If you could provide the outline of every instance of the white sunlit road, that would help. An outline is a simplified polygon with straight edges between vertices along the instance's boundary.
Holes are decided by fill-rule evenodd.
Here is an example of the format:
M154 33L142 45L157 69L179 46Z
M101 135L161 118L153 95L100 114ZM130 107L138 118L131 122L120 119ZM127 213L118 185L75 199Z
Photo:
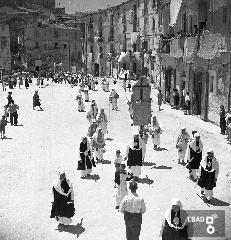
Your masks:
M5 134L9 139L0 140L0 240L70 240L74 239L91 240L125 240L125 227L122 214L115 210L114 167L115 150L120 149L124 157L127 144L132 135L134 129L131 125L126 98L130 95L122 90L122 82L118 82L115 87L120 96L118 104L119 112L109 110L109 93L102 91L101 84L97 86L98 91L90 92L90 100L95 99L99 108L104 108L109 120L109 136L112 140L106 142L105 164L98 164L92 173L92 179L81 179L80 174L77 170L78 151L81 138L86 135L89 124L86 118L86 113L78 113L76 98L78 87L72 88L68 85L51 85L42 89L38 89L44 111L32 111L32 99L34 91L37 87L33 86L29 89L13 89L13 98L20 108L19 113L19 127L7 125ZM227 143L225 137L221 135L219 127L202 121L198 118L193 116L185 116L182 111L173 110L167 105L163 106L164 111L158 112L156 104L156 90L152 90L153 106L153 115L156 115L163 131L161 138L161 151L154 151L150 138L147 147L145 165L142 169L142 179L138 186L138 193L144 197L148 211L144 214L140 240L158 240L160 228L165 212L169 208L172 197L178 197L182 201L184 209L203 210L221 209L226 211L226 229L227 239L231 238L231 213L229 203L231 203L231 147ZM176 138L184 125L190 133L194 129L200 132L205 151L209 148L213 148L220 165L220 173L214 193L216 206L205 204L198 196L200 189L187 178L188 172L183 166L177 164ZM57 175L57 171L60 167L65 169L67 176L74 185L76 213L71 226L61 233L57 228L58 223L54 219L50 219L51 201L51 189ZM1 93L0 98L0 106L2 110L7 101L7 92ZM85 103L87 111L91 103ZM111 80L110 89L114 85Z

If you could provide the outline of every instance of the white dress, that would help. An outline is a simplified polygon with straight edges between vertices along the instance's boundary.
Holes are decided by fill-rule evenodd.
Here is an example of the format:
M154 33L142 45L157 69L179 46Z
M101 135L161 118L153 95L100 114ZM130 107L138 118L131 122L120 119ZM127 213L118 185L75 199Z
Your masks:
M120 173L120 185L117 185L116 203L116 206L120 206L120 204L124 197L125 196L128 194L127 185L126 180L128 176L129 178L128 174Z

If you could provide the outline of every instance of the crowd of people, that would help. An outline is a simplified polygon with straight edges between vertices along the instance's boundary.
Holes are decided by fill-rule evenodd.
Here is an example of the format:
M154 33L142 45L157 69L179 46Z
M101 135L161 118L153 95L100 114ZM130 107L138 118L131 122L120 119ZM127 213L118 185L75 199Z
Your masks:
M127 146L127 150L123 158L119 149L116 151L114 164L115 168L114 183L117 192L116 194L115 209L124 214L124 219L126 227L126 236L127 240L138 240L140 235L142 220L142 216L146 211L146 207L144 199L137 194L137 190L145 160L146 152L146 146L150 138L155 152L161 146L161 135L163 131L158 121L156 116L154 116L150 125L140 125L138 130L136 129ZM80 173L81 179L88 179L97 164L104 162L104 154L106 150L106 142L109 130L108 127L109 120L103 108L99 109L95 100L90 100L91 95L91 91L96 91L96 87L99 83L97 78L95 78L90 75L85 76L80 73L73 74L66 72L49 75L54 83L61 84L70 84L71 87L78 86L78 94L76 98L79 114L86 113L86 121L90 122L86 135L82 137L79 147L79 156L77 169ZM216 186L219 170L219 164L212 149L208 150L203 158L204 149L200 135L197 131L193 131L191 137L186 128L182 128L176 140L176 148L178 152L178 163L185 166L189 173L189 178L197 184L201 189L201 195L206 203L211 203L213 196L213 190ZM74 193L72 183L66 176L65 170L61 169L58 173L57 180L54 184L52 190L52 204L50 217L56 219L62 227L67 227L72 221L71 219L75 213ZM186 240L189 238L187 230L187 223L181 201L178 199L173 199L169 210L166 212L160 235L161 240L172 240L177 239ZM13 99L12 92L9 92L7 99L8 103L4 106L4 114L0 122L1 139L5 138L5 128L7 124L7 118L10 117L10 124L17 126L18 122L18 113L19 107ZM119 95L115 89L109 89L109 81L103 78L102 85L102 90L109 93L109 101L111 109L117 111ZM222 135L227 129L224 125L229 127L231 123L231 115L224 113L224 108L221 108L221 125ZM27 73L24 77L20 75L15 77L20 82L19 89L25 81L25 88L29 88L31 82L30 77ZM42 110L40 97L36 89L33 98L33 109L38 107ZM159 112L163 101L163 94L159 90L158 97ZM44 86L45 77L37 77L37 86ZM123 81L123 87L129 91L131 90L131 82ZM129 112L129 116L133 117L132 103L128 100ZM228 129L229 139L231 135L231 131ZM129 183L130 194L128 194L128 181ZM13 87L9 83L9 88Z

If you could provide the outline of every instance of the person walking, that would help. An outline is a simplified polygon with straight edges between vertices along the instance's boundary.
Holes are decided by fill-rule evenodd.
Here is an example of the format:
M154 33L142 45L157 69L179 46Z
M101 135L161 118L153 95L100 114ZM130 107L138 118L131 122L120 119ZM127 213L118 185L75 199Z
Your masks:
M182 164L186 163L184 161L186 153L187 147L187 145L190 139L190 136L186 130L186 128L182 128L181 131L181 132L178 137L177 139L176 146L177 150L178 148L178 164Z
M81 90L79 90L79 94L77 95L76 99L78 103L78 111L80 112L84 112L85 108L82 97Z
M64 227L65 226L66 227L72 223L72 219L71 219L74 215L75 214L74 201L74 195L73 186L71 182L66 178L66 174L64 170L60 170L58 173L58 178L54 184L52 188L52 206L50 218L54 218L58 221L60 226Z
M90 107L90 109L87 114L86 118L88 119L89 123L92 123L93 119L96 119L97 115L97 113L95 109L95 105L92 103Z
M153 118L153 124L151 127L150 125L149 132L152 137L152 142L154 146L154 149L155 151L160 144L160 136L162 131L155 115Z
M17 110L19 110L19 106L13 102L15 101L13 100L12 100L10 105L9 106L10 119L11 127L12 125L17 126L18 122L18 115Z
M210 202L213 196L213 190L216 185L219 172L219 164L217 160L214 156L214 151L210 149L210 150L207 151L207 155L205 157L203 161L201 161L201 162L198 175L198 186L202 187L201 188L201 193L207 203L211 203Z
M189 94L189 92L186 92L185 101L185 115L186 115L190 114L191 106L191 102Z
M104 134L103 136L102 130L103 129L99 128L98 129L94 135L93 134L92 143L92 148L94 149L95 153L95 157L97 162L102 162L103 160L103 158L104 148L106 144L105 143Z
M82 138L82 142L80 143L79 154L80 152L80 157L78 162L78 166L77 170L81 170L81 178L83 179L90 175L90 174L92 171L92 166L96 167L92 154L92 152L89 141L88 141L87 137L83 137L85 138Z
M220 122L221 134L223 134L224 136L226 129L226 113L225 109L223 105L221 105L220 108Z
M132 175L133 173L133 177L134 181L138 181L138 179L141 174L141 168L143 160L143 155L142 157L143 151L143 142L138 133L135 132L132 138L129 142L127 148L127 150L125 160L127 160L127 165L131 170Z
M159 111L161 111L161 107L163 100L163 95L160 89L159 92L157 95L158 101Z
M8 92L7 100L8 102L7 106L9 106L13 100L12 96L12 92Z
M38 106L42 112L42 110L43 110L41 106L41 102L40 98L38 94L38 90L36 90L33 97L33 110L35 110L35 106L36 108Z
M101 108L100 113L98 116L97 121L100 128L101 128L104 135L108 133L107 127L108 121L107 117L104 111L104 109L102 109Z
M134 177L126 171L126 166L125 164L121 164L120 166L120 170L118 171L116 171L116 175L118 175L118 177L116 177L117 190L116 199L116 205L115 209L119 209L120 204L124 197L125 196L128 194L127 185L126 181L129 181Z
M178 109L179 101L179 94L178 89L174 89L173 96L174 104L174 108L177 109Z
M1 139L3 140L5 137L5 128L7 124L7 121L5 115L4 116L3 114L2 119L0 119L0 127Z
M138 188L137 183L135 182L130 182L129 184L129 188L131 192L131 194L125 196L122 201L120 205L120 212L124 214L124 218L126 229L126 239L129 240L139 240L140 233L141 231L142 219L142 215L146 212L146 208L145 203L143 198L139 196L136 192Z
M113 89L111 94L112 100L112 110L114 110L118 111L118 107L117 102L119 98L119 94L117 93L115 89Z
M29 87L29 80L27 76L25 78L25 88L28 89Z
M163 221L160 233L160 240L190 240L188 239L187 220L187 215L186 211L183 210L183 208L182 204L179 199L173 198L175 199L172 199L171 207L166 211L164 221Z
M193 180L194 182L197 178L198 172L202 158L203 144L200 138L199 132L194 135L194 139L189 143L189 160L188 167L191 171L190 170L190 174L189 178Z

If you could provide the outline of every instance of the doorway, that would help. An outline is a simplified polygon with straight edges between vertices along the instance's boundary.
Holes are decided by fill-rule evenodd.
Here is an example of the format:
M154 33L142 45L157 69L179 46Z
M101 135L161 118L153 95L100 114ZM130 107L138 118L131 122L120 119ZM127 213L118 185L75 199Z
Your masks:
M99 71L100 67L99 69L99 64L95 63L94 66L94 75L95 77L99 77Z
M194 73L193 90L193 114L196 115L201 115L201 111L202 91L202 81L203 73L201 72L197 72L195 73Z
M170 92L171 88L171 77L172 69L167 69L165 72L165 101L169 103L170 103L170 98L171 90Z

